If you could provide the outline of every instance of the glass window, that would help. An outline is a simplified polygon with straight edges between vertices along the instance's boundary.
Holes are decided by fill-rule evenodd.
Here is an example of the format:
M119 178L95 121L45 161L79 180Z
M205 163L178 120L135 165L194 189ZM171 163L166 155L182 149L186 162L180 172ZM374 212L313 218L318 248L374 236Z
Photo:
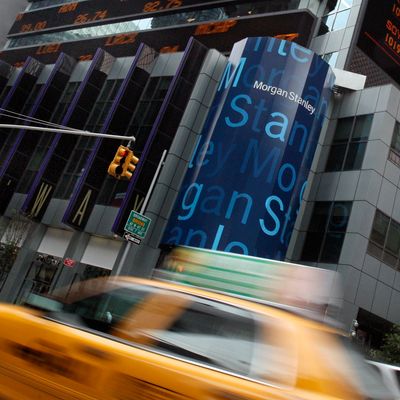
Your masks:
M339 119L337 125L334 135L325 170L330 171L355 170L361 169L365 153L373 116L369 114L370 115L357 116L355 117Z
M386 244L386 246L387 250L394 254L398 255L400 248L400 224L396 222L392 219L390 222Z
M329 202L317 202L316 204L315 202L313 214L310 222L309 231L318 232L320 232L326 229L329 214L330 204Z
M345 28L350 14L350 9L353 4L353 0L339 0L335 2L334 8L327 8L325 14L321 20L321 24L318 35L322 35L330 31L333 31Z
M383 246L385 241L386 235L388 228L390 219L388 217L378 210L377 209L375 216L371 233L370 238L373 241L377 244Z
M322 19L322 20L326 27L330 31L332 30L334 21L335 19L335 15L333 14L329 15L328 15Z
M345 157L347 146L346 144L336 145L338 144L332 144L328 158L326 167L326 171L340 171L342 168Z
M368 246L367 252L372 256L379 259L388 265L397 268L399 263L400 243L400 223L392 219L378 210L376 210Z
M130 119L129 123L124 128L125 130L123 134L131 134L135 132L136 141L135 144L136 153L139 157L147 141L148 137L156 118L163 100L171 83L172 77L155 77L149 79L145 88L142 96ZM116 197L119 193L125 192L127 184L123 182L123 189L121 189L121 185L114 181L106 180L101 189L98 201L99 204L103 204L116 206L120 206L120 201L115 201Z
M325 238L324 242L319 259L320 262L329 263L337 263L341 250L344 238L345 233L337 233L327 232Z
M59 183L56 188L54 195L56 198L67 199L71 196L76 184L78 184L90 155L92 149L97 139L83 136L78 139ZM122 80L106 80L90 112L90 115L83 129L97 132L102 131L104 121L112 104L116 94L121 84ZM70 90L68 90L66 98L69 97Z
M345 144L348 140L351 134L353 123L353 118L343 118L338 120L335 132L334 138L334 142L337 143L344 142Z
M337 60L339 52L331 52L333 53L328 53L323 56L323 58L331 67L335 67L336 65Z
M105 292L85 298L79 300L63 306L62 312L55 317L63 320L67 319L80 326L106 333L110 333L115 326L123 320L128 312L143 301L148 293L145 289L135 288L119 288Z
M349 215L349 210L348 203L344 202L337 202L333 203L328 229L330 231L345 232L348 223Z
M353 130L352 139L361 141L362 140L367 140L369 136L370 128L371 128L373 115L371 114L367 114L369 115L360 116L356 117Z
M145 285L113 286L115 284L105 281L82 281L69 292L70 303L61 304L61 310L49 313L50 318L65 322L82 329L95 330L118 340L155 351L166 356L173 356L207 366L213 367L263 380L293 385L296 375L296 347L291 339L294 334L291 325L283 322L265 321L261 325L255 313L223 302ZM82 293L87 295L82 299Z
M199 299L191 304L167 330L154 333L158 338L154 346L168 351L174 354L210 364L243 374L248 375L250 371L251 360L253 355L256 332L255 323L250 314L234 307Z
M346 9L351 8L353 4L353 0L341 0L337 2L338 10L340 11Z
M307 261L334 263L338 262L346 231L351 210L352 202L316 202L314 208L310 223L303 247L301 259Z
M323 244L323 236L318 232L307 232L305 242L303 246L301 259L307 261L316 261L319 259L319 255Z
M397 165L400 166L400 123L396 121L393 133L390 151L388 159Z
M391 145L391 149L395 151L400 154L400 123L396 121L393 134Z
M362 164L366 148L367 142L362 142L364 143L350 143L348 147L348 150L345 162L343 166L343 170L357 170L361 169Z
M334 31L338 30L343 29L346 27L348 19L350 14L350 10L346 10L337 13L336 16L333 26L332 30Z

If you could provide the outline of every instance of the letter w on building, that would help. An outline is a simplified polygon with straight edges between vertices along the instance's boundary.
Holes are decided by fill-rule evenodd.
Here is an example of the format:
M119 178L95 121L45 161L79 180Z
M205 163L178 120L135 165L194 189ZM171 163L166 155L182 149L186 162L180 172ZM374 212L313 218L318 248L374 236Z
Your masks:
M53 188L53 186L44 182L43 181L36 196L30 213L31 217L38 217L39 214L50 194Z

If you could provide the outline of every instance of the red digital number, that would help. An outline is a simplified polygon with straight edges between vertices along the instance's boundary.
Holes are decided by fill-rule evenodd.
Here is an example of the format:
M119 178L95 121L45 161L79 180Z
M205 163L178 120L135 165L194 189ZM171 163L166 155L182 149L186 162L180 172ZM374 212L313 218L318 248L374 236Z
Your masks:
M21 27L20 32L28 32L32 30L32 24L23 24Z
M160 6L160 1L155 1L151 2L145 3L143 11L146 12L152 12L157 11L159 6Z
M101 20L106 18L108 14L108 11L106 10L100 10L95 13L94 20Z
M78 5L78 2L74 2L76 3L72 3L64 5L59 8L58 13L66 13L70 12L75 11Z
M174 8L181 7L183 3L181 0L168 0L166 4L165 8Z
M153 12L160 11L164 9L177 8L182 6L184 1L180 0L168 0L164 2L158 1L153 1L145 3L143 10L145 12Z
M45 29L45 28L47 25L47 21L41 21L36 23L33 29L36 30L40 30Z

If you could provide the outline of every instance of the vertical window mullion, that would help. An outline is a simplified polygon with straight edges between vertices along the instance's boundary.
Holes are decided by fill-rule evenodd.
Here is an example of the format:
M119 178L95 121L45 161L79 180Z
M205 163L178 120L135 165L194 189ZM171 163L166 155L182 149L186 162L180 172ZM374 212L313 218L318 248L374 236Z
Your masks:
M318 258L318 260L316 261L320 262L322 255L323 249L324 249L328 231L329 229L329 225L334 207L334 202L331 202L329 208L325 224L324 231L320 233L324 236L323 237L319 251Z
M353 136L355 129L356 117L354 117L352 122L350 131L348 137L346 149L344 159L343 157L343 161L341 171L344 171L344 168L346 164L347 159L349 152L350 145L352 142Z

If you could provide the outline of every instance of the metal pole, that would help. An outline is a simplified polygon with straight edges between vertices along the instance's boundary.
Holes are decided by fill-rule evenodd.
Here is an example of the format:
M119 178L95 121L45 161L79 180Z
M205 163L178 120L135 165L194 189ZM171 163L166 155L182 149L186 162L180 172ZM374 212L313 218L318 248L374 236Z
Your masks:
M162 166L164 162L167 152L167 150L164 150L162 154L161 158L154 175L143 203L140 212L142 214L144 214L146 208L152 192L156 183L156 181L160 172Z
M136 138L133 136L127 136L108 134L87 131L81 130L72 129L72 128L68 129L52 128L35 126L27 125L5 124L0 124L0 128L19 129L37 131L45 132L58 133L68 134L82 136L88 136L104 138L122 140L136 141Z
M154 175L148 191L146 195L145 199L140 210L140 214L144 214L145 210L146 207L157 180L159 174L165 159L168 150L164 150L161 157L160 161L157 167L157 169ZM120 274L121 270L127 258L129 252L132 246L131 242L127 241L126 240L124 251L116 269L115 276L121 275Z

